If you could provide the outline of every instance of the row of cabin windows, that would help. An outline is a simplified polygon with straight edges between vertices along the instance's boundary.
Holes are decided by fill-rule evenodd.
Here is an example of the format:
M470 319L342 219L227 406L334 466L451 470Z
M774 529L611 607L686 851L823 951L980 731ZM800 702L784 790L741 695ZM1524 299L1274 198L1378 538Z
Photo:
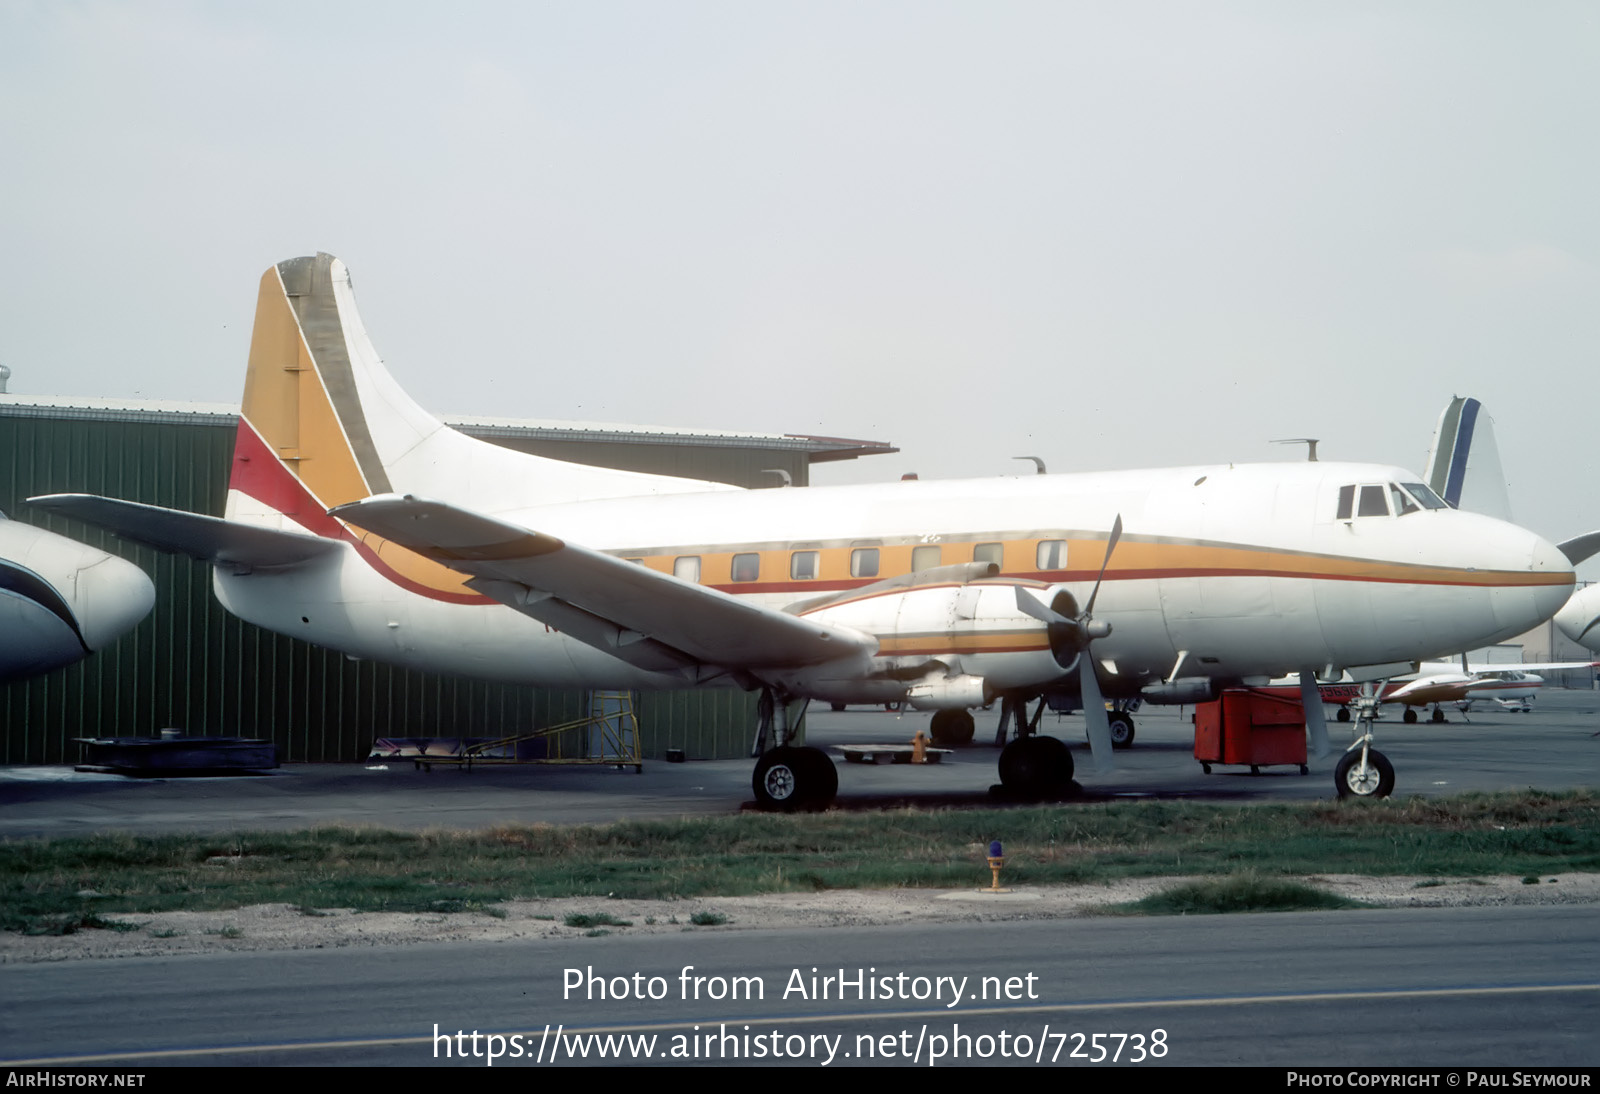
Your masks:
M1425 509L1443 509L1449 506L1427 486L1420 483L1391 484L1345 485L1340 488L1336 520L1349 520L1353 517L1402 516Z
M1065 570L1067 554L1065 540L1046 540L1037 544L1036 565L1040 571ZM877 578L880 572L879 548L858 548L851 551L850 572L851 578ZM815 580L819 575L819 550L803 550L790 553L790 579L798 581ZM760 554L753 552L734 554L731 565L731 580L737 584L760 581ZM921 572L942 565L942 548L937 545L916 546L912 553L912 572ZM699 583L701 575L701 556L678 556L673 563L673 576L692 583ZM1002 565L1004 552L1002 543L984 543L974 546L973 562Z

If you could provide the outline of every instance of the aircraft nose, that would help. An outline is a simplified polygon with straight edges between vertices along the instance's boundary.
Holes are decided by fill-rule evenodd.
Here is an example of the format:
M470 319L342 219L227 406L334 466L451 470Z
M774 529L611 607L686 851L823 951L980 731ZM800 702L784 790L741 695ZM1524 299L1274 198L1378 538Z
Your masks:
M1518 568L1525 569L1533 580L1527 585L1500 588L1493 599L1496 621L1506 628L1520 633L1546 622L1565 604L1573 589L1574 575L1572 564L1558 547L1539 536L1528 531L1526 545L1516 552Z
M93 650L100 650L136 626L152 608L155 595L153 584L146 574L136 566L120 558L108 556L78 571L73 608L86 643Z

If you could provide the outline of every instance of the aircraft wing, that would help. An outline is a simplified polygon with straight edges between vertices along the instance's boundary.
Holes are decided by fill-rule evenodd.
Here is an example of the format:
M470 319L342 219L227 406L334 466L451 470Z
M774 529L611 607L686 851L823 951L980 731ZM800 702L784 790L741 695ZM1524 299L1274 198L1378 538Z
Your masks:
M1557 546L1575 567L1600 551L1600 530L1589 532L1562 542Z
M742 670L807 666L876 650L876 639L860 632L793 616L517 525L436 501L397 495L381 495L332 509L329 514L470 576L472 588L626 662L659 671Z
M343 548L339 542L311 535L275 530L179 510L86 494L60 494L28 498L29 504L103 528L124 538L165 551L182 554L216 564L257 569L281 569L298 565Z

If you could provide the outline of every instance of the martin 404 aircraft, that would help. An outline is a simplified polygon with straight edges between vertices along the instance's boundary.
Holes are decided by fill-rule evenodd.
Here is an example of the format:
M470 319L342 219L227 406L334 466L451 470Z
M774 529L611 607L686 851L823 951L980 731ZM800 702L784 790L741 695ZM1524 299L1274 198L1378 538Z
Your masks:
M1110 766L1107 697L1193 703L1227 684L1299 672L1316 732L1322 728L1314 680L1346 668L1369 679L1412 669L1412 661L1517 635L1550 616L1572 591L1573 568L1555 546L1509 523L1450 509L1413 475L1389 466L1313 462L762 490L588 467L511 451L455 433L409 398L385 369L359 320L347 268L329 255L280 262L262 277L225 519L82 495L55 495L35 502L150 544L212 561L218 599L241 619L360 657L525 684L617 689L735 687L762 691L753 791L766 807L820 806L836 794L837 770L823 751L794 744L788 701L903 702L972 724L968 711L999 698L1013 704L1064 696L1084 709L1097 762ZM1054 793L1072 780L1068 747L1019 721L1022 732L999 756L1001 782L1026 793ZM1345 757L1336 778L1341 793L1386 793L1393 771L1367 740Z

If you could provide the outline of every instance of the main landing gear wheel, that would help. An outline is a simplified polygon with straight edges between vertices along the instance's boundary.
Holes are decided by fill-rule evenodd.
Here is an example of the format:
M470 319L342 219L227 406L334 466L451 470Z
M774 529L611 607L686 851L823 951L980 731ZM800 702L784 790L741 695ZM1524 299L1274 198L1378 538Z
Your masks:
M1133 718L1125 711L1111 711L1108 716L1111 740L1114 749L1125 750L1132 747L1135 737L1135 728Z
M1403 721L1408 724L1415 724L1418 720L1418 715L1415 708L1407 707L1403 714Z
M1335 773L1335 783L1339 797L1383 798L1389 796L1394 788L1395 776L1393 766L1381 752L1368 748L1366 754L1366 764L1362 763L1361 749L1354 749L1346 753L1337 766Z
M936 710L931 720L930 737L936 746L948 748L964 746L972 741L975 729L975 720L969 711L957 709Z
M1336 720L1342 723L1346 723L1350 721L1351 715L1347 706L1340 706L1336 714Z
M1029 798L1062 797L1070 787L1074 771L1073 759L1066 745L1056 738L1034 735L1013 740L1002 751L998 764L1000 780L1007 791Z
M819 749L808 747L782 746L765 752L758 761L752 776L752 787L758 804L762 809L772 811L792 811L826 807L835 797L837 790L837 771L831 759Z
M1442 709L1436 707L1432 713L1430 721L1435 724L1441 724L1447 721Z

